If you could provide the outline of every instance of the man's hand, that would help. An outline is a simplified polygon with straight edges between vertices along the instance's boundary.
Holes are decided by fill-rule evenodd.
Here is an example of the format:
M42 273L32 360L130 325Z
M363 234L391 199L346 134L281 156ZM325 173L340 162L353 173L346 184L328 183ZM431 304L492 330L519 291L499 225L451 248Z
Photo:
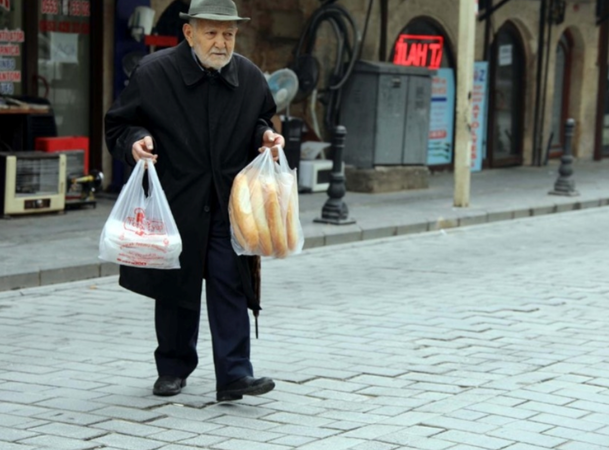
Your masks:
M275 133L271 130L267 130L263 136L263 141L262 146L258 151L263 152L265 148L271 148L273 159L274 161L278 161L279 157L279 151L278 147L285 148L285 140L283 136L279 134Z
M132 155L136 163L143 158L152 159L153 163L157 163L156 162L158 155L151 153L154 149L152 138L149 136L147 136L142 139L134 143L132 147Z

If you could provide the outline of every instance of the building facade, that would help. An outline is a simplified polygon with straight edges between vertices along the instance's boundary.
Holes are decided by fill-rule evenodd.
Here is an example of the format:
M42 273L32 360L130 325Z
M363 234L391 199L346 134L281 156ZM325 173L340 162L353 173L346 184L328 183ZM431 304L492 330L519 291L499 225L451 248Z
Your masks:
M590 159L595 156L595 124L599 97L597 89L599 78L599 28L597 24L596 1L564 1L564 10L552 12L557 16L550 20L551 12L548 7L544 31L545 39L540 41L542 26L540 19L542 1L522 0L511 0L492 13L488 19L483 18L492 7L479 10L476 33L476 61L487 61L489 74L486 116L486 133L485 166L492 167L535 163L537 158L558 157L562 152L565 120L570 117L576 120L576 132L574 140L574 153L579 158ZM449 0L409 0L392 8L388 26L388 36L396 36L403 30L426 31L444 37L445 52L450 54L446 65L459 64L459 53L456 43L458 24L458 4Z
M498 167L544 163L545 158L556 158L561 155L564 142L564 124L567 118L575 118L576 126L573 147L574 154L581 159L600 159L609 148L609 118L604 94L599 95L600 81L606 78L607 61L600 65L599 44L606 55L608 49L602 38L603 26L599 26L599 1L593 0L545 1L545 23L541 23L543 0L512 0L505 2L480 2L476 32L476 61L487 62L486 102L483 113L484 130L483 167ZM454 0L388 0L386 18L375 1L371 10L361 57L373 61L394 61L397 44L401 35L430 37L441 36L443 43L443 52L440 69L453 72L459 62L459 53L456 43L458 25L458 2ZM291 64L295 47L307 20L319 5L317 0L285 0L281 1L243 0L237 2L242 12L254 19L240 33L239 50L254 60L263 70L271 72ZM339 2L349 10L361 30L365 27L369 0L351 0ZM331 39L331 32L321 38L317 55L320 60L331 59L324 47ZM292 108L292 113L307 116L305 104ZM499 3L503 4L486 19L485 15ZM157 0L157 6L162 7L168 1Z
M609 21L602 21L609 9L602 0L510 0L506 2L481 0L476 29L476 59L486 71L484 107L480 112L484 126L477 139L484 140L482 168L535 164L560 156L564 142L564 123L568 116L575 119L574 153L580 159L598 159L609 156L609 98L606 93L608 86ZM122 45L137 45L140 52L151 51L140 43L131 42L124 14L139 5L154 9L156 21L172 0L0 0L0 88L3 94L34 96L47 99L55 111L59 135L88 135L91 142L90 165L110 175L117 169L103 146L103 115L124 85L125 60L117 59L117 49ZM437 64L439 89L446 101L443 119L447 127L451 116L450 89L444 87L454 83L455 69L460 60L456 40L458 25L458 0L392 0L374 1L368 18L369 0L340 0L340 4L349 11L361 32L366 31L360 57L365 60L427 65ZM242 24L236 50L253 60L263 71L270 72L292 65L295 48L308 20L320 5L319 0L236 0L241 14L252 18L251 22ZM334 49L332 29L323 27L314 50L323 67L331 65ZM313 112L309 100L293 103L290 113L303 118L310 125L312 113L322 114L319 103ZM430 167L451 168L450 151L443 161L430 161ZM450 135L431 128L430 141L440 136L450 144ZM502 4L487 20L483 17L494 5ZM545 24L539 19L543 4L547 7ZM442 43L441 55L431 48L438 42ZM429 59L425 60L421 49L426 49ZM416 48L419 53L407 53ZM540 40L542 28L545 38Z

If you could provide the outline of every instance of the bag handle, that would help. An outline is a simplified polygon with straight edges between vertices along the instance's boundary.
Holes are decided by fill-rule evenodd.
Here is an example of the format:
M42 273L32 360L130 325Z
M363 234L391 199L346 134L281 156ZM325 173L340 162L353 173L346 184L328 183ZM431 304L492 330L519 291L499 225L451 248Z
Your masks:
M279 161L278 162L279 166L283 166L287 170L291 170L286 156L283 147L279 146L278 145L278 149Z
M126 184L122 187L121 192L117 201L120 200L121 196L125 192L130 190L134 190L137 186L141 187L142 185L144 175L145 171L144 162L141 158L136 164Z
M142 173L142 179L143 177L143 172L148 169L148 197L153 196L155 189L162 189L155 166L155 165L151 158L144 158L139 160L138 164L143 161L143 165L144 169Z
M285 170L289 171L293 170L289 167L289 163L285 154L284 148L278 145L278 157L278 161L273 161L277 172L277 166L285 168ZM270 147L264 147L264 155L272 160L272 152Z

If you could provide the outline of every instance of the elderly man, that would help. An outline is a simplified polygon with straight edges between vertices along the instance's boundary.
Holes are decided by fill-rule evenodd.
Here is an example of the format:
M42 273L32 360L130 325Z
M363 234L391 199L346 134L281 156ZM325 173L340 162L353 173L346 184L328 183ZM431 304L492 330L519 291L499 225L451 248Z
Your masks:
M188 13L179 15L189 21L182 27L186 40L177 46L146 56L135 71L129 84L106 115L106 141L113 156L133 166L140 158L149 158L154 162L182 238L181 270L144 269L121 266L119 283L127 289L155 299L155 322L158 345L154 355L159 376L152 389L155 395L167 396L179 393L198 363L197 344L201 303L202 277L205 281L208 320L211 332L218 401L236 400L245 395L260 395L274 389L274 382L269 378L255 378L250 360L250 328L248 307L256 312L260 305L252 281L252 257L237 256L231 247L228 213L228 202L233 179L258 153L262 147L285 146L284 138L273 131L271 123L276 107L263 74L246 58L233 52L239 22L250 19L240 17L232 0L192 0Z

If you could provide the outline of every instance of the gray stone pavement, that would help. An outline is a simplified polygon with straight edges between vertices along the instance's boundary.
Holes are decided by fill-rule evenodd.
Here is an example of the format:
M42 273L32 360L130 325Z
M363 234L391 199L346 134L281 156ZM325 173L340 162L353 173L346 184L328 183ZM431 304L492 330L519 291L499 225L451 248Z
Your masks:
M336 226L313 223L327 198L326 193L304 194L300 195L300 211L308 248L463 226L600 206L609 204L609 159L601 162L576 161L574 180L581 195L577 197L559 197L548 195L557 177L557 162L543 168L529 167L488 170L472 174L471 206L467 208L453 208L453 174L442 173L431 176L429 189L382 194L369 194L347 193L345 200L350 209L350 216L358 220L356 225ZM100 198L97 209L72 210L62 215L24 216L0 222L0 291L94 278L117 273L116 265L100 263L97 256L99 234L113 204L113 199Z
M201 363L180 396L159 399L149 393L156 374L152 354L155 345L152 302L118 288L116 276L0 293L0 450L66 449L181 450L194 449L233 450L410 450L601 450L609 447L609 281L607 277L609 208L598 208L313 249L285 260L263 261L263 306L260 339L253 342L252 355L257 375L274 376L278 387L269 394L232 403L216 404L208 328L203 325L199 343Z

